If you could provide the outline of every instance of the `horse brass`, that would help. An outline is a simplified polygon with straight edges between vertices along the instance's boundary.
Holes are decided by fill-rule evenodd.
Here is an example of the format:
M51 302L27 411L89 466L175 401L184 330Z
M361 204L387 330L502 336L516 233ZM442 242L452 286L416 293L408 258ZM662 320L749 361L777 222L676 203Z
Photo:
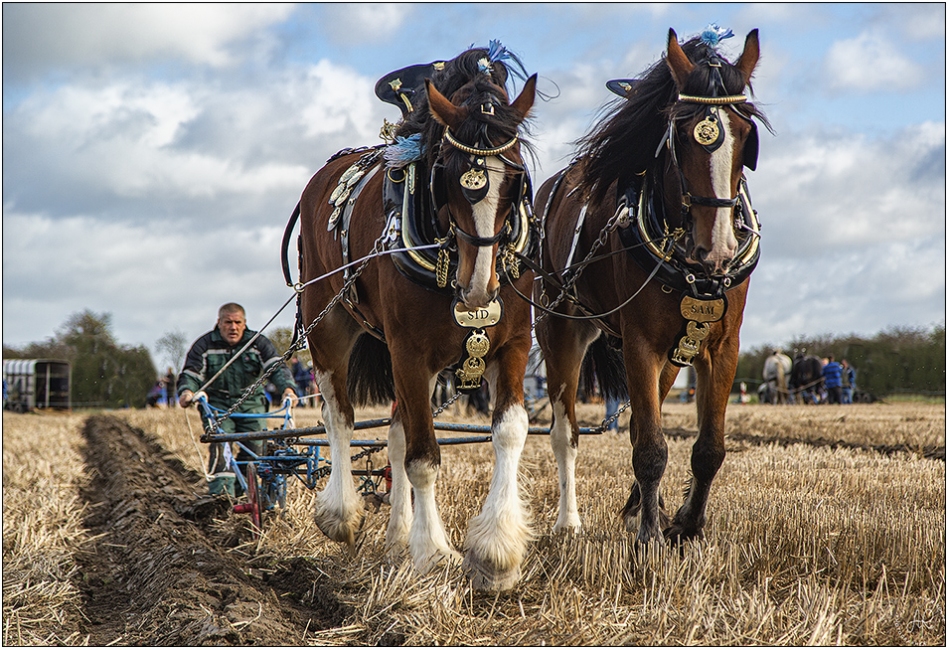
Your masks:
M721 298L712 300L701 300L688 296L683 296L680 306L681 315L687 320L705 323L719 321L725 315L725 300Z
M691 365L694 358L698 353L702 342L708 335L712 327L706 323L698 323L690 320L687 324L686 335L681 338L676 349L672 352L671 357L672 361L680 365Z
M495 299L484 308L472 309L467 308L463 303L456 301L453 307L452 312L456 323L460 326L470 328L482 328L496 325L501 319L503 308L503 304L500 299Z
M465 188L471 190L478 190L483 188L487 183L487 178L483 169L470 169L463 174L460 179L460 184Z
M458 390L475 390L479 388L486 366L483 358L490 349L490 341L482 328L471 331L466 341L465 346L469 356L455 374L459 381Z
M700 144L704 146L709 146L714 144L718 141L720 134L720 129L715 119L710 116L708 116L696 124L693 133L695 140Z

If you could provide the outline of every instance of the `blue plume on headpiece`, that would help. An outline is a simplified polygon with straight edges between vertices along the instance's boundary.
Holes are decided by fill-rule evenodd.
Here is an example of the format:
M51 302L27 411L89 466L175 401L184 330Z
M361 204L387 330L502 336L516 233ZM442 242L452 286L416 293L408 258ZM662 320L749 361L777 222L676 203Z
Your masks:
M421 133L416 133L407 137L401 136L396 136L394 143L386 147L383 156L388 167L398 169L412 162L420 160L423 154L423 148L421 144Z
M506 62L513 61L518 67L508 66L510 72L522 80L526 80L528 76L527 70L524 65L518 57L507 49L499 40L490 39L488 49L488 62L493 63L499 61Z
M712 47L716 47L721 41L734 36L734 34L731 29L726 29L719 27L717 23L710 23L700 35L701 41Z

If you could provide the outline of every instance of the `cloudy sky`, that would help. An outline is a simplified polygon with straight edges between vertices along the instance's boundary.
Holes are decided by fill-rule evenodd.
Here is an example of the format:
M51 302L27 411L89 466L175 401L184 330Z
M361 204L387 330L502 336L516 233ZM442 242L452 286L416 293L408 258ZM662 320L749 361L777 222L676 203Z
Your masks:
M3 115L2 342L17 346L51 337L71 314L85 309L112 314L114 332L121 344L150 346L173 330L192 340L213 326L218 305L233 300L247 307L250 327L262 327L291 295L281 279L279 248L283 228L306 183L332 153L346 146L375 145L383 119L397 120L398 110L375 99L372 86L382 74L405 65L451 57L470 46L498 38L541 77L540 89L554 98L535 104L536 186L570 160L574 140L587 131L610 96L604 85L610 78L634 76L659 58L670 26L685 40L713 22L735 30L722 52L736 59L748 30L760 28L762 56L754 81L755 99L766 111L777 134L763 133L758 171L749 173L751 191L763 225L762 258L752 282L742 335L743 349L787 341L798 335L874 333L891 326L929 326L946 321L945 4L267 4L3 4ZM292 305L273 325L292 326Z

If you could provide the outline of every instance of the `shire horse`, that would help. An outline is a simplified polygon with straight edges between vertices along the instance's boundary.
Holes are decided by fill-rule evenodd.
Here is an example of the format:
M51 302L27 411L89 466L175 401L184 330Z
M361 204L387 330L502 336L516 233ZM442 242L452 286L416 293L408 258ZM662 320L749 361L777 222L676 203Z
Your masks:
M560 502L554 532L581 529L574 484L579 432L574 407L582 361L587 351L615 364L598 362L597 372L606 396L628 394L631 402L630 435L635 480L621 515L629 532L637 531L637 544L665 537L674 543L702 536L710 486L725 457L724 434L725 412L738 361L740 328L750 273L758 259L757 220L744 187L743 165L755 169L758 135L752 118L764 118L743 94L759 59L758 31L748 33L741 55L733 65L715 50L720 32L680 44L670 28L666 56L636 80L618 80L624 97L595 129L579 140L580 151L572 163L541 186L534 205L543 206L542 279L534 295L545 316L537 325L538 339L547 361L548 387L554 415L550 439L559 470ZM682 505L670 520L659 489L668 458L659 410L681 367L694 364L699 432L691 456L691 476Z
M299 204L301 282L305 283L383 249L402 249L402 253L372 258L358 274L354 267L304 288L300 303L301 325L319 321L307 335L331 450L332 470L326 486L317 496L314 520L327 537L354 547L364 508L352 481L350 452L354 426L354 404L396 401L388 436L392 478L386 544L390 557L396 561L407 550L421 573L445 561L461 560L447 533L437 508L435 487L442 456L434 433L430 399L439 373L468 356L459 372L474 365L474 382L480 386L479 364L496 401L491 428L497 463L481 513L471 520L464 547L463 568L478 591L502 591L516 584L530 534L527 509L519 492L516 471L529 428L521 384L531 344L530 309L499 278L498 268L511 272L513 250L525 240L530 187L522 156L521 128L534 103L536 76L527 77L520 95L511 102L505 88L509 73L502 46L493 40L490 48L472 48L452 60L425 67L432 74L413 90L393 78L390 85L409 108L387 146L341 151L310 179ZM476 313L504 303L498 322L463 326L452 313ZM424 269L425 256L413 248L427 229L440 246L436 263ZM533 274L526 268L515 282L523 293L530 290ZM421 226L413 220L413 205L422 209ZM417 75L419 65L401 72Z

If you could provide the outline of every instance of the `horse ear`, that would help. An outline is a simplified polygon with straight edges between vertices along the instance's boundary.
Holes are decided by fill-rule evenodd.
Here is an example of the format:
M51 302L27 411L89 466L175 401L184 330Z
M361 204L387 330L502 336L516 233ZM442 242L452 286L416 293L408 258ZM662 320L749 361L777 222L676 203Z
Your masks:
M678 42L676 32L670 28L669 33L666 61L669 67L677 87L681 90L684 86L686 80L693 69L694 66L682 49Z
M436 121L444 126L451 128L455 128L464 120L463 109L455 106L437 90L430 79L425 78L425 86L429 104L429 110Z
M758 61L760 54L758 34L758 30L756 27L747 35L743 51L734 66L742 73L745 84L748 85Z
M537 74L535 73L529 77L521 92L511 105L514 110L519 114L522 121L527 117L535 101Z

